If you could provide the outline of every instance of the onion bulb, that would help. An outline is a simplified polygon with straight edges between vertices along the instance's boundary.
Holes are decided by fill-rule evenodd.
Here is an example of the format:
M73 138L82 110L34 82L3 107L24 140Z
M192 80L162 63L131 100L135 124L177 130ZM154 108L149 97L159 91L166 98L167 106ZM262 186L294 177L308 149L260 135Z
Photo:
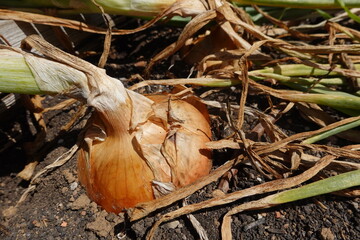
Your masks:
M152 200L183 186L190 184L199 178L208 174L212 166L210 158L211 154L210 150L206 150L205 143L209 141L211 137L207 108L193 97L182 99L177 98L170 94L160 95L144 96L128 91L128 98L125 104L121 104L117 110L96 111L90 119L81 149L78 156L78 173L80 181L85 187L90 198L108 211L118 213L127 208L133 208L136 204Z
M209 141L211 137L208 114L205 106L199 103L195 97L176 97L181 93L173 94L154 95L147 97L126 89L120 81L107 75L104 69L99 68L85 61L63 51L53 46L37 35L31 35L24 40L23 45L29 48L33 48L46 56L42 57L16 48L0 45L0 59L5 73L0 78L4 87L0 91L30 94L63 94L81 101L94 109L94 113L89 120L80 148L78 156L78 173L80 182L84 185L90 198L102 206L105 210L117 213L126 208L130 208L140 203L152 200L188 184L209 173L211 167L210 150L206 150L205 143Z

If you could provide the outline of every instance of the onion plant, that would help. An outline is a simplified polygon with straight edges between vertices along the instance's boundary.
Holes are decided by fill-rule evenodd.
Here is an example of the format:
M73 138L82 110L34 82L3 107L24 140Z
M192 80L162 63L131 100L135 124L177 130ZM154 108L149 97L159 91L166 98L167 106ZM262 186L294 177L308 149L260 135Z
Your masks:
M210 160L211 152L205 149L205 143L210 140L211 134L207 110L195 97L172 94L164 94L145 96L124 88L123 84L118 80L108 76L103 69L98 68L89 63L62 51L49 44L39 37L35 35L27 38L25 43L46 55L46 58L15 48L0 45L0 91L27 94L63 94L82 101L93 108L94 112L87 126L78 156L78 172L80 180L87 190L90 197L108 211L119 212L138 203L152 200L178 188L190 184L199 178L208 174L212 165Z

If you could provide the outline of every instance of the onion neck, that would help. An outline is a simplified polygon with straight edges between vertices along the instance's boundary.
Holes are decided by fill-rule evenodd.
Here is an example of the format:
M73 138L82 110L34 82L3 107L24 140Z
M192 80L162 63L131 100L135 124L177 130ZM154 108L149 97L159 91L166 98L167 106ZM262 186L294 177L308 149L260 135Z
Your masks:
M112 81L112 87L109 83L107 89L102 89L102 93L95 98L89 103L94 107L96 112L99 116L103 124L107 134L107 136L120 136L124 134L128 134L130 135L138 129L140 125L144 124L148 120L150 116L154 114L153 107L154 102L148 98L135 92L125 89L121 82L115 79L109 79L109 82Z

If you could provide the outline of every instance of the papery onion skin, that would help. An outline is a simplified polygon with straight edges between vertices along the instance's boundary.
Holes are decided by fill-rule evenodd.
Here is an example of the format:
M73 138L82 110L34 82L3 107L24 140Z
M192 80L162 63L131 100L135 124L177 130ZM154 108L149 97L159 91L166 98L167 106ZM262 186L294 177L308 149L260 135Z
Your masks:
M166 182L171 181L175 187L181 187L191 183L199 178L208 174L212 166L210 158L211 154L210 150L205 150L205 143L209 141L211 137L208 115L206 107L189 97L190 104L183 100L174 100L167 95L147 96L154 101L153 107L154 113L149 118L147 123L142 124L142 142L146 143L163 144L162 152L156 156L166 156L159 165L148 166L152 156L151 152L138 146L135 140L136 130L129 131L130 121L126 116L131 116L131 102L126 106L120 106L118 112L104 113L96 112L91 118L89 126L98 127L106 132L106 138L102 141L94 139L90 144L84 141L78 156L78 173L80 182L84 185L90 198L109 212L119 213L124 209L133 207L137 204L155 199L151 181L155 180ZM155 170L163 169L160 175L154 176ZM168 119L171 112L176 119ZM154 130L149 128L155 125ZM174 127L174 122L179 121ZM175 133L169 135L169 131Z
M186 100L173 99L169 100L170 96L162 95L147 96L157 103L156 107L162 109L171 115L168 120L169 122L179 120L179 123L175 123L173 127L176 129L176 133L172 136L168 134L168 142L174 145L170 147L174 150L171 154L173 159L177 159L176 165L172 166L168 158L167 160L170 165L172 172L172 183L177 187L185 186L192 183L201 177L207 175L210 171L212 166L211 157L211 151L206 149L205 143L211 140L211 131L209 123L209 118L206 106L193 97L188 98ZM166 146L169 144L164 144L163 154L165 154ZM170 118L172 117L176 118L173 120Z
M154 177L151 170L146 163L138 154L131 145L131 136L128 132L129 120L125 118L126 110L121 114L116 114L119 116L107 115L96 113L91 117L91 124L97 126L102 126L107 135L105 141L94 141L89 151L90 155L86 152L87 148L86 143L79 152L78 159L78 173L80 182L84 185L90 198L101 206L107 211L117 213L121 211L125 208L131 207L140 202L149 201L154 199L151 181ZM115 121L123 124L109 124ZM89 164L85 163L88 155Z

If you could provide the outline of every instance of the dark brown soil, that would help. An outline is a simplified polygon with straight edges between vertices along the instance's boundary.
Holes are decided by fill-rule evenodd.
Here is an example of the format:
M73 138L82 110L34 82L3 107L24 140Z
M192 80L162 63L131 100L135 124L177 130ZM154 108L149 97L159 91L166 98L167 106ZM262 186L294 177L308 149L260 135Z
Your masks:
M31 239L116 239L126 234L123 239L143 239L151 226L162 213L178 208L181 203L176 203L169 207L134 223L122 224L124 216L105 212L87 198L83 188L79 185L76 168L76 156L62 166L51 171L41 177L35 189L23 203L14 208L21 195L29 184L15 176L25 165L27 158L22 148L24 143L31 140L33 128L29 114L19 103L12 111L10 119L1 123L0 144L4 145L10 141L10 136L15 139L15 143L0 154L0 239L14 240ZM232 228L234 239L327 239L346 239L351 240L360 238L360 221L359 198L351 199L331 195L327 195L263 210L246 212L233 216ZM150 28L144 32L130 36L114 37L113 50L106 68L110 75L124 80L143 71L143 63L165 46L175 40L181 30L175 27L162 28ZM82 120L68 132L60 134L60 128L68 122L78 107L78 103L65 109L46 113L45 118L48 128L47 141L41 151L41 162L36 169L37 172L55 160L74 145L83 125ZM185 216L160 226L154 239L200 239ZM209 239L220 239L220 225L224 214L232 207L242 202L204 210L194 214L207 232ZM187 77L191 67L175 60L175 66L169 70L173 58L154 67L152 78ZM252 167L239 165L239 172L232 183L231 190L243 189L260 183L263 179ZM291 132L314 129L313 125L301 119L295 110L288 113L284 119L279 122L279 126ZM218 183L214 183L197 192L188 198L190 203L210 198ZM217 152L213 155L215 167L231 157L231 153ZM57 97L46 97L45 106L53 105L65 98ZM259 98L250 95L249 104L259 103ZM331 138L331 145L337 142L337 138ZM96 41L101 41L101 37L95 37ZM252 200L246 198L243 202ZM224 133L216 132L219 136Z

